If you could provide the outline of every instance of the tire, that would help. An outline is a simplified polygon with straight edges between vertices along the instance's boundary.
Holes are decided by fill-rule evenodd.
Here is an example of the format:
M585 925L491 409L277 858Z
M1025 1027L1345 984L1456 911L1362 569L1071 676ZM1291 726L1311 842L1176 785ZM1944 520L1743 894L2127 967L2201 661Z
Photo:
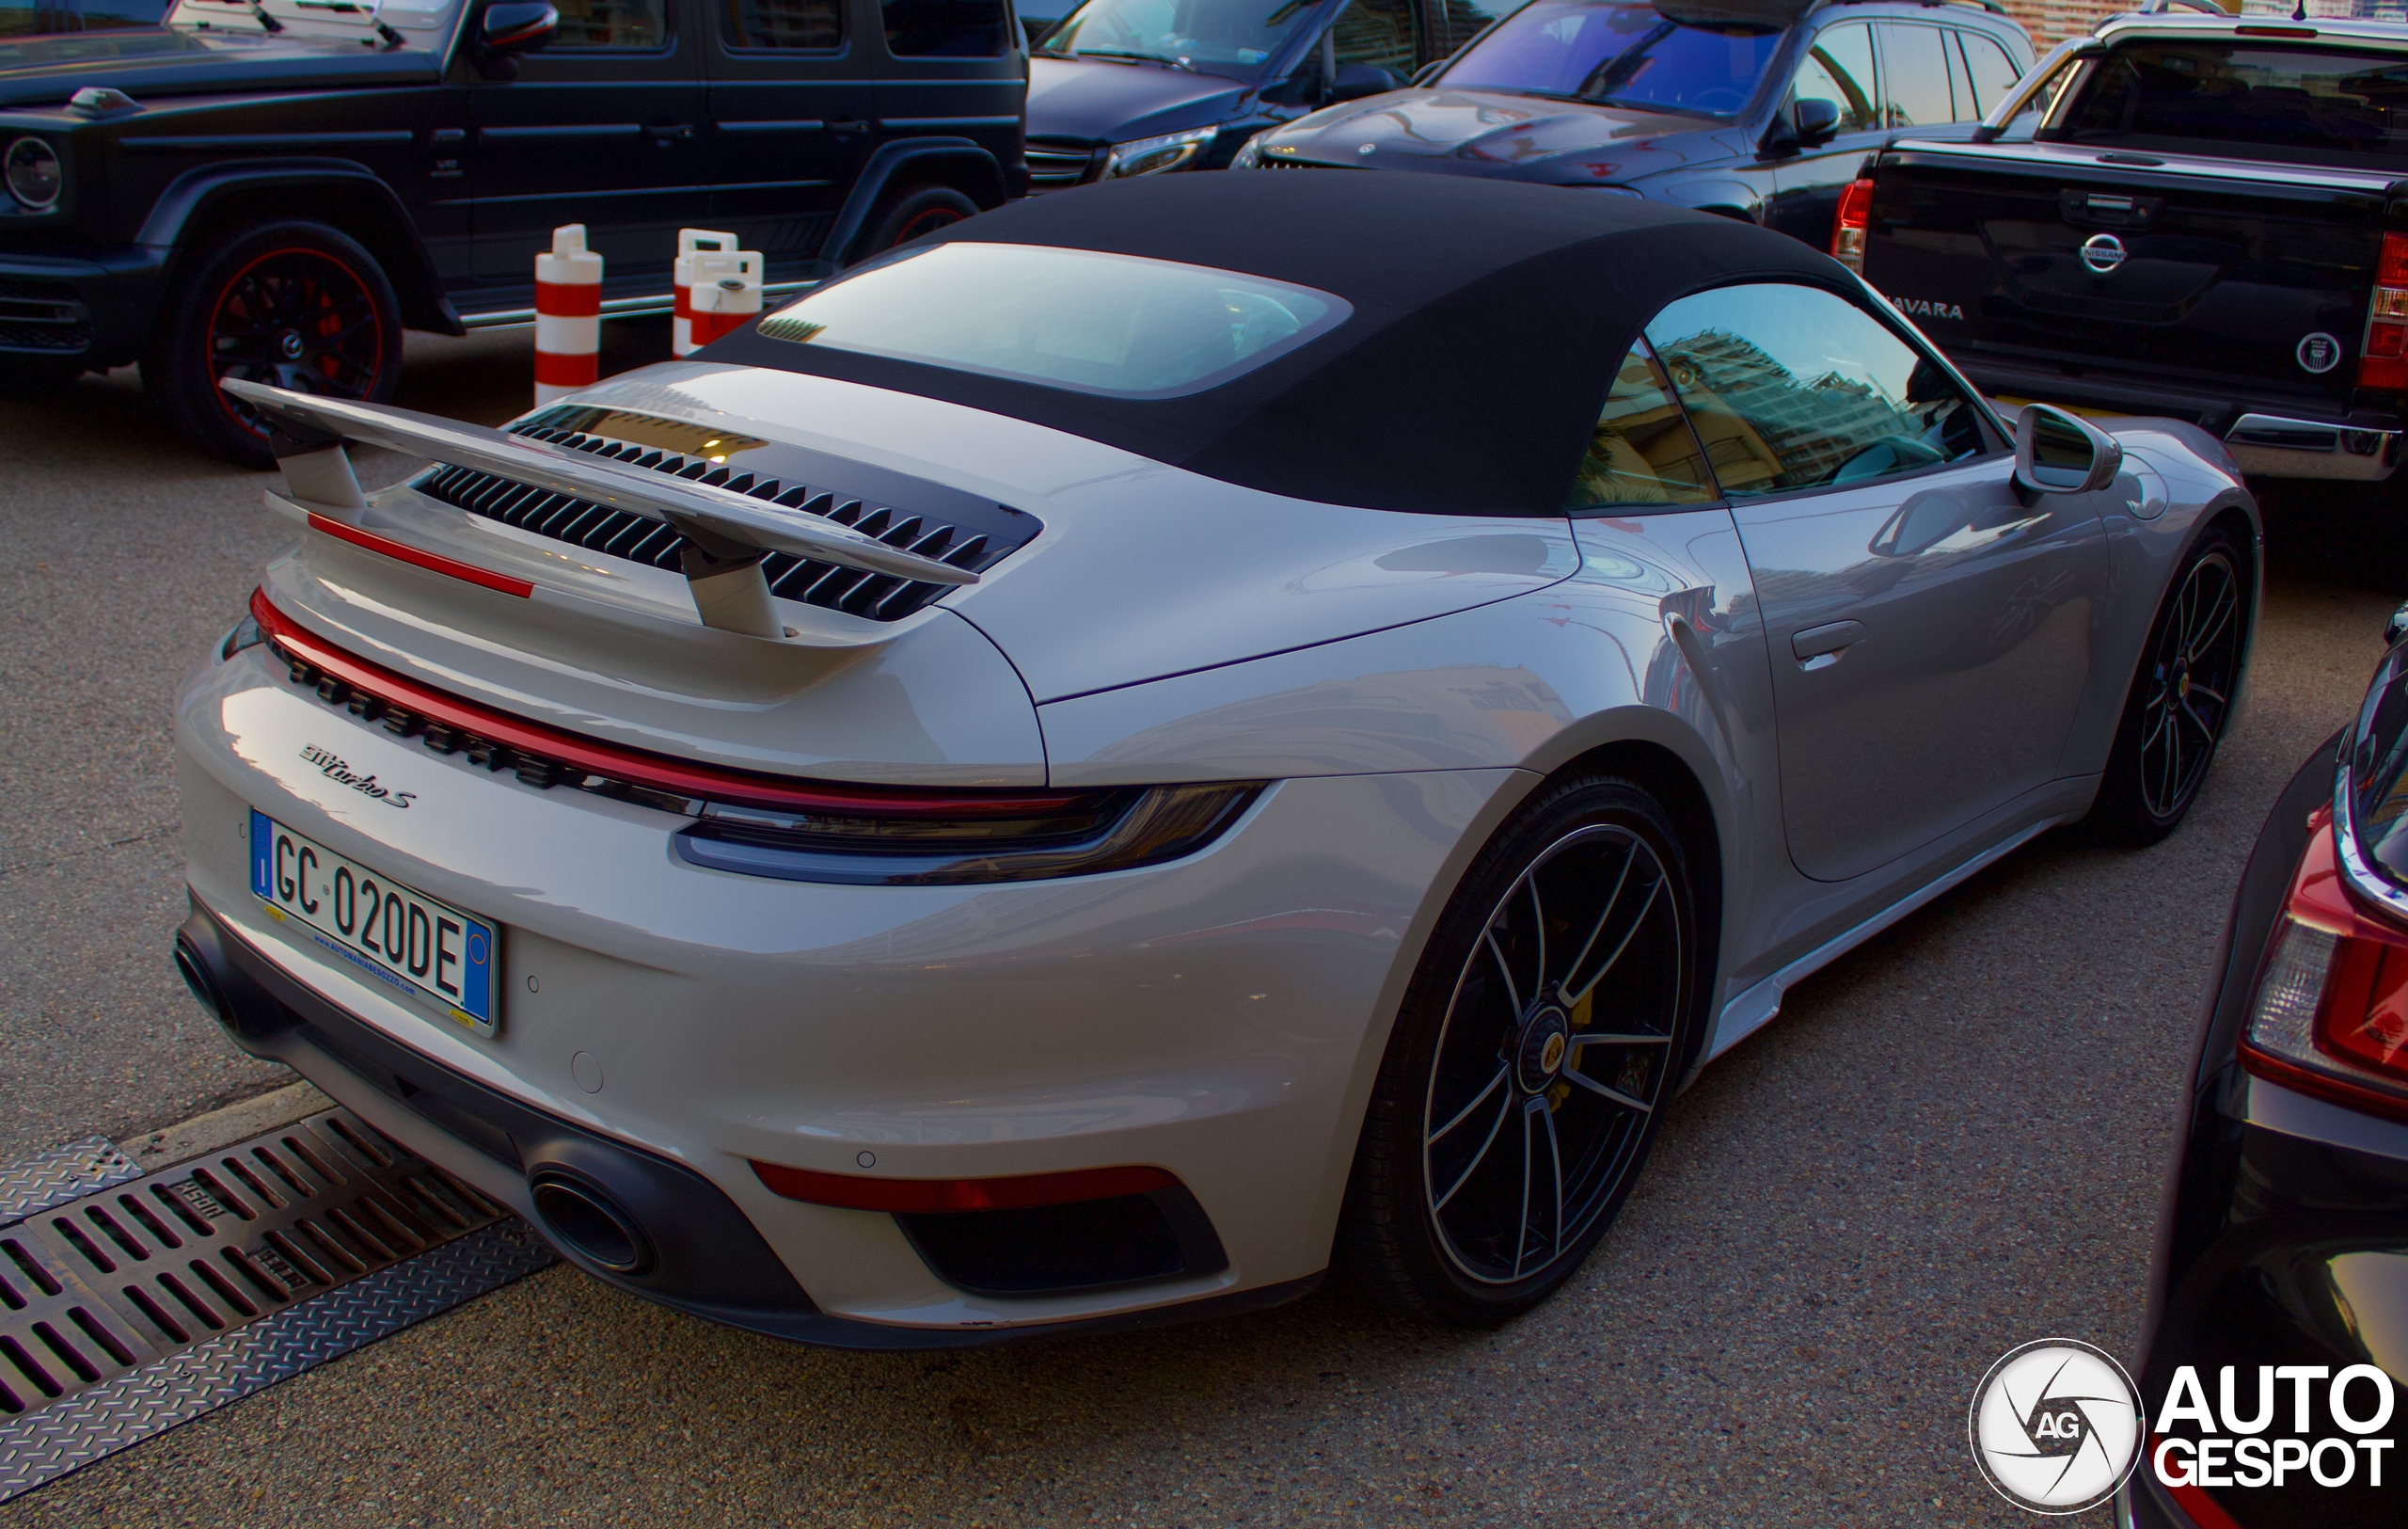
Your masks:
M253 225L203 250L165 311L143 367L146 390L169 423L201 450L239 465L263 469L275 466L265 431L252 412L218 389L220 379L231 376L333 397L384 401L393 393L402 358L402 329L394 290L373 257L348 235L320 222L293 219Z
M2100 786L2083 827L2100 842L2134 849L2155 844L2178 828L2195 800L2220 741L2251 641L2248 565L2239 539L2221 526L2202 535L2178 567L2148 633Z
M1632 781L1600 773L1556 782L1521 808L1482 852L1434 931L1403 1002L1372 1092L1342 1212L1336 1262L1373 1300L1408 1316L1451 1326L1488 1327L1529 1310L1567 1280L1612 1223L1643 1165L1702 1018L1692 883L1670 814Z
M867 230L856 244L848 263L856 263L978 214L980 208L964 194L945 185L916 185L891 192L873 214Z

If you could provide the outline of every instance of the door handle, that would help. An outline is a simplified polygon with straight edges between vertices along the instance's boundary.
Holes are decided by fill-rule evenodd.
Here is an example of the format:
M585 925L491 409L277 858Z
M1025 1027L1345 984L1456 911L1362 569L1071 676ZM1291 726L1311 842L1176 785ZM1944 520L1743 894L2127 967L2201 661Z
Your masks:
M828 129L832 134L842 135L868 132L872 125L869 121L846 118L838 118L828 120Z
M675 143L691 139L694 135L694 128L689 124L666 124L646 127L646 135L658 146L667 147Z
M1792 651L1803 668L1811 671L1828 667L1836 662L1844 651L1865 638L1866 629L1861 622L1846 620L1801 629L1792 636Z

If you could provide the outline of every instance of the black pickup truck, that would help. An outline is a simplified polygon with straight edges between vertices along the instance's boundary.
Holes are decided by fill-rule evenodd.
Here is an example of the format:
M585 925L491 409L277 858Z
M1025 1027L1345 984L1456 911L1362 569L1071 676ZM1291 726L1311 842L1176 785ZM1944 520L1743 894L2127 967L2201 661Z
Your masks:
M273 462L259 421L216 386L229 375L346 398L388 397L398 374L404 328L442 332L531 321L534 258L559 224L581 223L605 261L604 315L668 311L678 228L724 230L765 256L771 295L1024 191L1022 136L1026 60L1007 0L180 0L164 27L0 40L0 391L40 390L78 373L141 361L146 388L169 421L207 450L260 466Z
M2408 382L2408 25L2373 21L2155 14L2117 18L2055 50L1987 118L1970 143L1893 138L1869 159L1834 234L1834 254L1861 256L1864 278L1924 328L1986 392L2116 412L2183 417L2221 437L2244 472L2277 478L2387 480L2399 465Z

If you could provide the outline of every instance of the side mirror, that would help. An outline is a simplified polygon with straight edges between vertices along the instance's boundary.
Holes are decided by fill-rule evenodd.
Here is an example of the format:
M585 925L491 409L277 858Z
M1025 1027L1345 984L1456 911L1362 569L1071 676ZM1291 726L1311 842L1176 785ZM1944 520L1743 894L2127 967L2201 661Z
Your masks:
M1814 149L1828 143L1837 135L1841 120L1840 107L1834 103L1822 98L1802 98L1792 103L1791 117L1797 143L1801 150Z
M519 56L546 47L556 36L560 18L556 8L547 0L496 0L485 8L479 20L476 47L478 68L488 79L515 79Z
M2120 470L2123 454L2119 442L2084 420L2056 406L2036 403L2024 406L2016 424L2015 481L2023 487L2038 494L2065 494L2096 491L2113 484Z
M1338 66L1332 82L1324 96L1324 103L1338 103L1362 99L1404 88L1404 81L1385 67L1367 64L1350 63Z

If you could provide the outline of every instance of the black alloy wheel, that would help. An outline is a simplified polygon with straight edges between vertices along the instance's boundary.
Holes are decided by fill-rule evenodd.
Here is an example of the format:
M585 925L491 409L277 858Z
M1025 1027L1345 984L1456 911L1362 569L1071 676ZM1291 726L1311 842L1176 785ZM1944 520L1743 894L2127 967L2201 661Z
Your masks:
M2197 796L2222 737L2246 661L2251 596L2242 550L2230 533L2220 527L2204 535L2178 570L2149 634L2089 824L2102 839L2135 847L2155 843L2178 826Z
M868 230L856 246L853 262L865 260L977 215L979 208L968 196L948 186L921 185L895 193L873 214Z
M1567 1279L1602 1235L1635 1182L1690 1049L1698 988L1693 964L1694 905L1681 845L1662 806L1631 782L1599 775L1548 787L1486 851L1427 949L1384 1059L1350 1187L1340 1256L1375 1298L1418 1316L1460 1325L1488 1325L1527 1310Z
M224 392L218 383L230 377L329 397L379 401L389 399L400 370L402 334L395 294L374 259L351 238L324 224L292 219L250 228L206 254L180 306L168 312L145 364L145 381L168 421L203 450L246 466L273 467L266 433L254 411Z

